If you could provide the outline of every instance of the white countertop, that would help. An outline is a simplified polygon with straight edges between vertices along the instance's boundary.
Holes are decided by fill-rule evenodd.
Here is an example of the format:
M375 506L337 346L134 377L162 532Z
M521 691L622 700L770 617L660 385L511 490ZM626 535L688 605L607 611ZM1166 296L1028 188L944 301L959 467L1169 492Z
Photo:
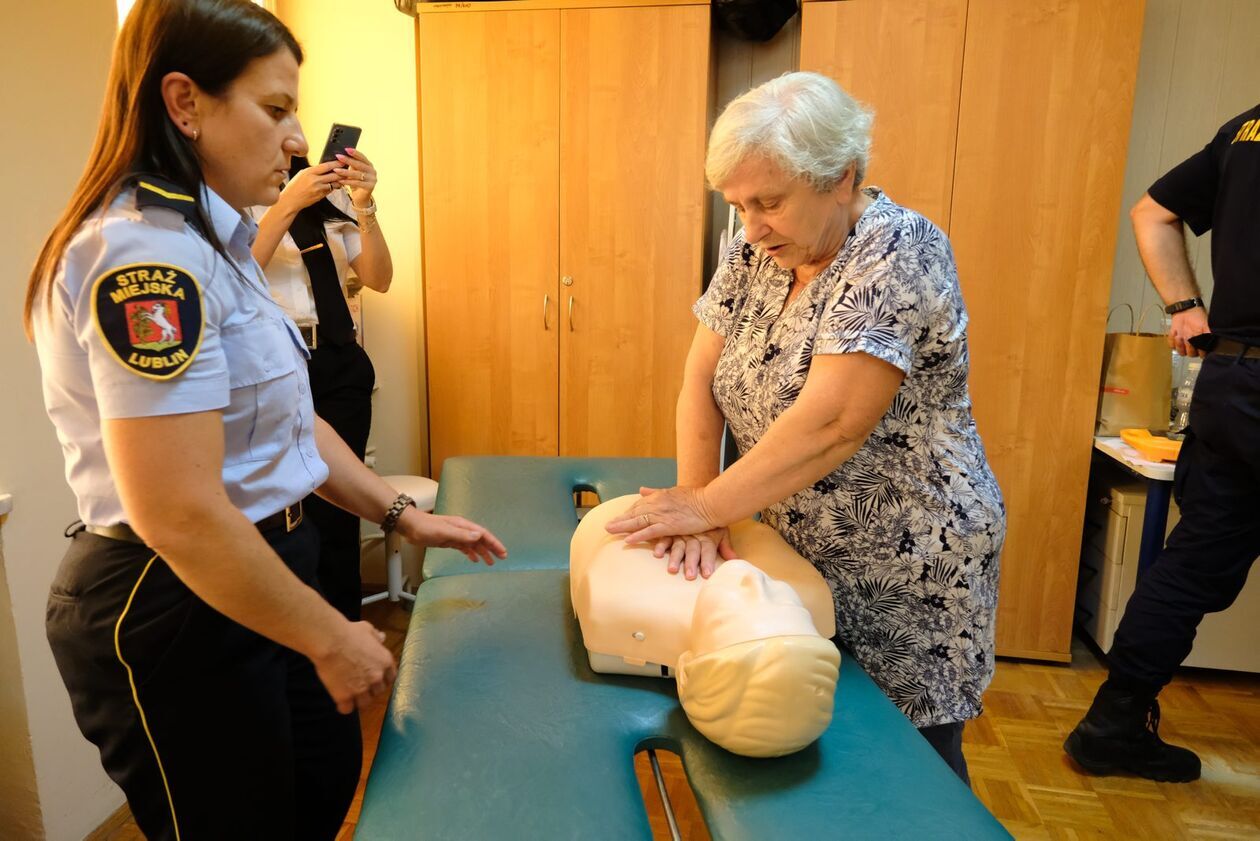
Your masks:
M1094 436L1095 448L1120 462L1143 477L1163 481L1172 481L1175 467L1173 462L1155 462L1144 459L1133 448L1126 444L1118 437L1110 437Z

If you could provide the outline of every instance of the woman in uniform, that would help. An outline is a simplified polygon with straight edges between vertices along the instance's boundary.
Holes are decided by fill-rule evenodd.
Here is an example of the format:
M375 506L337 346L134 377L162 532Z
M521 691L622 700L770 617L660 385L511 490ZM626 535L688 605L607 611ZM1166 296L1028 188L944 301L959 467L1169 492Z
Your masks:
M54 581L47 611L47 633L82 732L100 749L103 766L124 791L141 831L153 839L333 839L354 794L361 760L356 707L389 689L396 667L373 626L340 616L316 591L317 538L299 503L311 491L416 543L458 547L473 560L505 556L495 536L467 521L424 514L371 473L312 410L303 345L294 326L272 300L248 248L256 230L241 209L275 202L291 157L308 151L295 116L301 49L279 20L246 0L140 0L117 40L101 123L84 175L39 255L27 292L26 321L40 354L47 410L57 429L84 528L76 533Z

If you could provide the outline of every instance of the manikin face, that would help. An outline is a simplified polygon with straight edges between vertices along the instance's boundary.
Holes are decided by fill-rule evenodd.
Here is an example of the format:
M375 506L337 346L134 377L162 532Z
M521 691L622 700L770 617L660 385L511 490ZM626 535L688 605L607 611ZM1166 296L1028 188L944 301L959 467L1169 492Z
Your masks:
M296 115L298 88L298 63L288 48L280 48L270 55L252 61L218 98L201 92L198 100L200 139L194 144L200 158L207 185L234 208L274 204L287 177L291 156L306 154L308 146Z
M853 188L854 169L851 165L841 180L830 192L819 193L804 179L789 178L777 164L765 157L747 157L719 187L725 200L737 210L743 223L747 242L760 247L782 268L793 269L804 267L823 268L835 258L851 227L852 205L856 192Z
M722 563L702 587L693 611L690 650L698 656L747 641L782 636L819 636L810 615L791 585L771 579L746 561L734 560Z

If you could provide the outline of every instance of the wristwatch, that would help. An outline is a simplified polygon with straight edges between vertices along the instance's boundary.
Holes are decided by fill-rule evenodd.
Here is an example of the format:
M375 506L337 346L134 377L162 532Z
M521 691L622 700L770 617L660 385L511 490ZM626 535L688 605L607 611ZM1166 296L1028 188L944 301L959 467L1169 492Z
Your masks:
M1206 306L1200 297L1194 297L1194 298L1178 301L1168 305L1164 309L1165 313L1171 315L1197 307L1201 307Z

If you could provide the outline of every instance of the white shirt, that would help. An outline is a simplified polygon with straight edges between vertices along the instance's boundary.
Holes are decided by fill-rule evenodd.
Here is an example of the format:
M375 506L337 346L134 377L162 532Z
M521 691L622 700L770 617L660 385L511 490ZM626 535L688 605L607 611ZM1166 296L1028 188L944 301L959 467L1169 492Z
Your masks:
M318 324L318 319L309 277L299 249L290 234L286 230L273 256L264 269L267 281L274 299L297 324L303 326ZM362 251L360 235L356 224L342 221L325 222L326 234L344 296L351 264ZM349 195L343 188L329 194L328 199L340 210L352 218L358 218ZM250 216L256 221L260 220L268 207L256 206L249 209Z

